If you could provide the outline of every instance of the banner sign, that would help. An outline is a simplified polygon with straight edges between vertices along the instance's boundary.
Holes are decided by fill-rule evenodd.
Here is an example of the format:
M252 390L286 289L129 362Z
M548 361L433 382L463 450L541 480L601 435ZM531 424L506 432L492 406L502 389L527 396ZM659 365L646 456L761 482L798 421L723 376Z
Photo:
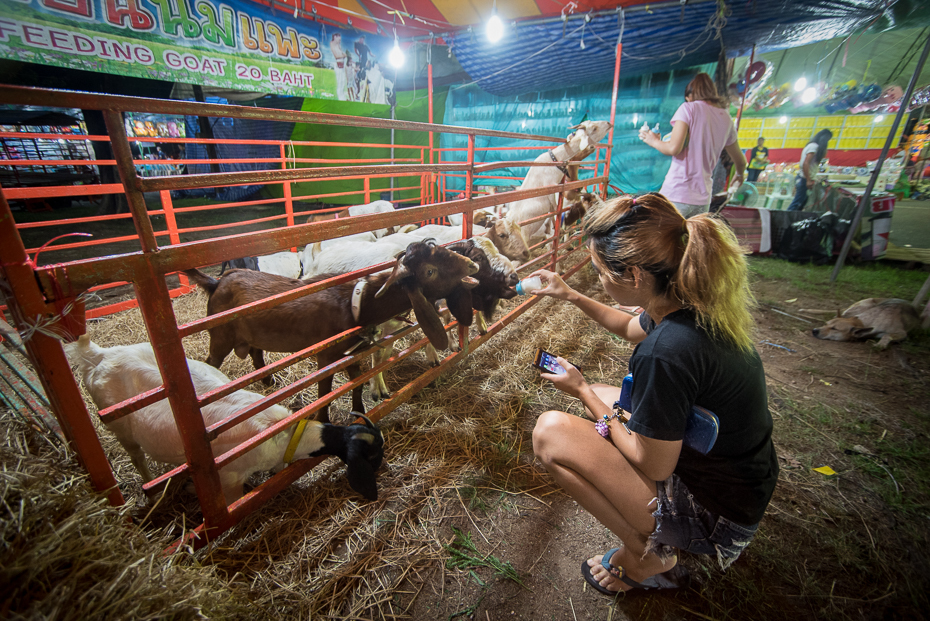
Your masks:
M258 5L238 0L0 0L0 57L26 62L99 72L248 91L386 104L387 56L394 42L389 38L343 30L280 12L256 15Z

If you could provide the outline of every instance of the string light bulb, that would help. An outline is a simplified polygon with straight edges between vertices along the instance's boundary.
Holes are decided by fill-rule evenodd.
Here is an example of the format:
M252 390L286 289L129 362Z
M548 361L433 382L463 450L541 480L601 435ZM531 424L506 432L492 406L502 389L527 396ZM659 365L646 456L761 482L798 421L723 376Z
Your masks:
M395 30L394 37L394 45L389 54L389 63L395 68L401 68L405 62L405 56L402 50L400 49Z
M817 90L813 87L805 89L801 97L802 102L806 104L813 102L817 97Z
M805 76L802 76L795 82L794 87L794 91L799 92L804 91L807 86L807 80Z
M504 30L504 25L496 11L496 1L491 15L487 23L486 30L486 35L489 42L496 43L503 38Z

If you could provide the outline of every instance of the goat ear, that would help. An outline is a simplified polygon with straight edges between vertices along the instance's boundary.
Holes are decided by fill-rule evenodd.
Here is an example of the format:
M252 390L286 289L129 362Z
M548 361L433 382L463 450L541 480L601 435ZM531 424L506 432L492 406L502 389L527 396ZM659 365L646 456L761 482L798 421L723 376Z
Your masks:
M397 256L397 262L392 273L387 280L375 295L375 298L379 298L386 292L389 287L399 280L410 275L410 273L403 261L405 255L404 251Z
M406 290L417 320L421 328L428 338L431 344L438 350L444 350L448 348L448 336L445 331L444 326L434 305L427 300L420 289L411 287Z
M580 146L580 151L584 151L589 147L590 143L589 137L588 137L587 133L583 133L581 137Z
M463 288L456 288L453 292L446 296L446 302L449 309L453 316L458 320L461 325L467 326L471 326L473 321L473 303L471 291Z

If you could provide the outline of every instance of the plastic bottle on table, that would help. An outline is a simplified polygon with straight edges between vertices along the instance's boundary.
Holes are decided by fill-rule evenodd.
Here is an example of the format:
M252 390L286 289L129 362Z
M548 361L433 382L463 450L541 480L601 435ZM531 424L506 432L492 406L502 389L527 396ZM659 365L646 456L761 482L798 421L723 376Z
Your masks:
M520 295L524 295L531 294L538 290L545 288L541 280L540 276L530 276L520 281L515 287L516 292Z

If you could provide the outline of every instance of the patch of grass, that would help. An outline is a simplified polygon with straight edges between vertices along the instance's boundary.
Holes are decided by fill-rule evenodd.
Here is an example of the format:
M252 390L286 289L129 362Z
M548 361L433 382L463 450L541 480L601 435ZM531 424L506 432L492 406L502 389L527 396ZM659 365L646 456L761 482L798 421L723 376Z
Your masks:
M799 291L822 296L824 287L829 286L854 300L872 297L888 297L913 300L927 276L924 272L913 270L904 270L892 265L879 262L873 262L856 265L845 265L840 271L835 283L830 284L830 276L833 270L833 264L820 266L794 263L769 257L749 257L749 273L757 280L773 280L786 281Z
M496 576L511 580L525 588L527 588L510 562L503 562L494 555L481 555L471 539L471 535L464 533L459 529L452 525L455 536L451 544L442 546L450 555L445 564L448 568L472 570L480 568L490 568Z

